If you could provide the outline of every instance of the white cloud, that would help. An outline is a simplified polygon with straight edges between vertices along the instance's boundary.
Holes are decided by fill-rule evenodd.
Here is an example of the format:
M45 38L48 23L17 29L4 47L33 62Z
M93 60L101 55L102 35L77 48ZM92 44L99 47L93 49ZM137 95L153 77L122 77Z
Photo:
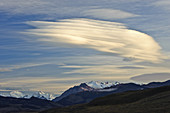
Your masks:
M103 19L110 19L108 20L121 19L130 18L140 16L138 15L137 15L127 12L119 10L109 9L89 9L91 10L84 11L83 14L85 16L89 16L94 18Z
M28 22L26 23L34 26L38 28L36 29L32 29L27 31L28 34L33 34L38 36L42 36L37 40L41 41L54 43L58 44L58 47L62 42L62 46L70 44L80 46L78 47L90 48L103 52L111 53L116 54L122 57L135 59L137 61L144 61L157 62L161 61L165 56L160 52L161 48L157 42L150 36L144 33L134 30L128 29L124 24L113 22L95 20L87 19L64 19L66 20L61 20L57 22L38 21L34 21Z

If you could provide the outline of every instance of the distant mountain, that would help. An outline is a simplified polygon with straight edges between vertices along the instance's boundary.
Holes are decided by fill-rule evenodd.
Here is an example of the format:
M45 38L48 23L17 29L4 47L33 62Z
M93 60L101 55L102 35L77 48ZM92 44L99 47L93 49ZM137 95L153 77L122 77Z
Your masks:
M53 101L56 102L64 98L65 97L69 96L69 95L78 93L79 92L90 91L94 91L95 89L89 86L85 83L81 83L79 86L75 86L67 90L60 96L54 99Z
M21 92L17 91L12 91L9 93L9 97L22 98L27 98L27 95L25 95ZM5 95L4 94L4 96L5 96ZM30 96L30 98L31 98L31 97Z
M53 94L43 92L41 91L35 93L31 96L42 99L51 100L55 99L55 96L51 95Z
M103 82L105 83L96 81L92 81L90 82L82 83L78 86L75 86L67 90L60 96L54 99L53 101L57 102L58 101L64 98L64 97L68 97L67 96L81 92L91 91L89 92L96 91L101 91L99 92L104 91L111 91L111 89L105 89L103 88L107 88L112 86L120 84L117 82L113 83L109 82ZM114 89L112 88L112 90L116 90Z
M9 97L20 98L24 98L28 99L32 97L35 97L40 99L51 100L52 100L56 97L52 95L53 94L43 92L41 91L35 92L31 94L26 94L19 91L11 91L11 92L4 94L0 94L0 96Z
M33 97L32 97L29 99L14 98L12 97L4 97L0 96L0 113L23 113L28 112L26 113L31 112L37 112L47 109L56 107L60 107L62 106L58 104L50 101L37 98Z
M126 84L121 84L113 85L113 86L101 89L95 89L87 91L88 90L79 92L76 93L73 93L69 95L66 96L58 101L56 102L58 103L65 106L77 104L87 103L98 97L100 97L115 93L126 92L124 91L140 90L145 89L141 86L133 83L128 83ZM66 91L65 93L67 93Z
M120 93L113 94L106 96L94 99L94 100L87 104L77 105L72 106L68 107L52 109L41 112L39 113L169 113L170 111L170 86L162 86L164 87L153 88L141 90L124 92Z
M152 82L145 85L142 85L143 87L148 88L153 88L157 87L166 86L170 85L170 80L163 82Z
M117 83L119 82L113 83L108 83L96 82L92 81L87 83L82 83L81 85L77 86L75 86L71 88L64 92L61 96L54 99L53 101L65 106L72 105L76 104L87 103L98 97L106 96L107 95L117 93L128 91L141 90L151 88L155 88L157 87L170 85L170 81L162 82L154 82L147 84L143 85L132 83Z
M120 83L116 82L114 83L104 82L106 83L90 81L92 82L82 83L77 86L75 86L65 91L61 96L56 98L52 101L47 101L53 98L49 94L42 92L37 92L33 94L27 95L19 91L13 91L9 93L9 97L4 97L0 96L0 113L14 113L37 112L51 108L53 108L53 110L46 111L42 113L75 113L73 112L80 113L106 113L104 112L111 113L130 113L128 112L135 113L156 113L169 113L166 111L170 110L170 84L170 80L163 82L154 82L147 84L142 85L133 83ZM70 106L73 105L75 106L65 108L64 106ZM77 104L83 104L85 105L74 105ZM151 112L146 110L150 110L151 107ZM136 109L138 111L132 111ZM126 111L122 110L126 109Z

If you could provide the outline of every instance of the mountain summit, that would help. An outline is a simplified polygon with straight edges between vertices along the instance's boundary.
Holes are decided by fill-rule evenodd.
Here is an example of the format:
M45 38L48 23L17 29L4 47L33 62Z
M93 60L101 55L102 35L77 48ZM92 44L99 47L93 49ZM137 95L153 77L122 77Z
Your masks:
M117 82L114 83L110 82L100 82L96 81L92 81L90 82L86 82L87 85L95 89L101 89L113 86L121 83Z
M96 91L106 91L105 88L107 88L120 84L119 82L112 83L110 82L105 82L91 81L92 82L81 83L80 85L76 86L73 87L67 90L60 96L54 99L55 103L56 102L70 95L75 94L80 92L91 91L89 92Z

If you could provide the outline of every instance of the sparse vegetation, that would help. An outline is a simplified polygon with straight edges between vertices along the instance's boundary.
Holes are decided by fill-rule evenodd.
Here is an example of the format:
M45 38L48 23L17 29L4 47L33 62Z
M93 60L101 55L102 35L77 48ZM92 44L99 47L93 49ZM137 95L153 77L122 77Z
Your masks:
M132 91L121 93L109 95L104 97L98 98L87 104L78 105L67 107L62 108L58 108L47 110L40 113L170 113L170 86L166 86L157 88L143 90L137 91Z

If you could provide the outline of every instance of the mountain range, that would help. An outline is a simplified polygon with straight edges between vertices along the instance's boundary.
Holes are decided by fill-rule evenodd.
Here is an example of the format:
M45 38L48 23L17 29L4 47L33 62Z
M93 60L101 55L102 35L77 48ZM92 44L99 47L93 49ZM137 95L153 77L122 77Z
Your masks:
M170 80L163 82L152 82L148 84L141 84L143 85L132 83L118 83L120 82L110 83L108 82L104 83L100 82L96 82L92 81L87 83L82 83L78 86L75 86L67 90L60 96L55 98L53 101L60 104L64 106L68 106L78 104L87 103L91 101L96 98L104 96L115 93L125 92L126 91L141 90L150 88L154 88L164 86L170 85Z
M112 89L114 90L114 88L109 88L110 87L111 87L118 84L118 82L113 83L109 82L105 82L91 81L92 82L81 83L80 85L76 86L73 87L67 90L60 96L54 99L53 101L57 102L58 101L59 101L64 98L70 95L75 94L81 92L87 92L85 91L89 92L93 92L100 91L98 92L103 91L110 91ZM108 88L110 89L104 89L107 88Z
M40 112L41 113L170 113L170 86L161 86L161 87L145 89L144 90L130 91L120 93L116 93L108 95L103 97L97 98L86 104L83 104L66 107L59 108L55 108L47 110Z
M144 91L152 91L152 88L156 88L160 89L155 91L157 92L153 92L154 94L157 93L157 94L162 91L160 87L170 86L170 80L163 82L152 82L148 84L141 84L143 85L132 83L124 83L114 82L116 83L104 82L106 83L92 81L90 82L82 83L79 85L70 88L64 92L64 93L52 100L52 99L49 94L44 93L42 92L38 92L33 95L25 95L21 92L17 91L10 92L10 97L6 97L0 96L0 113L17 113L29 111L30 112L37 112L48 109L53 108L57 108L61 110L60 107L64 107L65 110L65 106L73 106L71 105L80 106L75 104L84 104L89 106L90 105L91 107L92 103L95 108L97 104L97 110L98 108L98 104L99 106L103 106L108 103L106 102L110 103L123 104L130 101L134 99L133 103L134 101L135 103L138 99L138 96L143 95L141 98L144 96L150 96L150 92L149 94L141 93ZM129 97L129 93L127 92L138 92ZM105 98L102 102L98 102L98 98ZM55 112L44 112L47 113L57 113ZM109 95L115 95L110 97ZM169 93L166 92L168 96ZM166 89L165 87L166 91L169 91ZM74 109L78 109L80 108L76 108ZM113 98L114 100L110 99ZM71 109L73 108L68 108ZM56 112L59 113L61 112ZM67 112L70 113L72 112ZM120 112L115 112L118 113Z
M49 93L44 93L46 92L39 91L32 93L24 93L20 91L14 91L16 90L9 92L10 93L0 94L0 96L7 97L21 98L30 99L31 97L35 97L41 99L49 100L53 100L55 97L55 96Z

